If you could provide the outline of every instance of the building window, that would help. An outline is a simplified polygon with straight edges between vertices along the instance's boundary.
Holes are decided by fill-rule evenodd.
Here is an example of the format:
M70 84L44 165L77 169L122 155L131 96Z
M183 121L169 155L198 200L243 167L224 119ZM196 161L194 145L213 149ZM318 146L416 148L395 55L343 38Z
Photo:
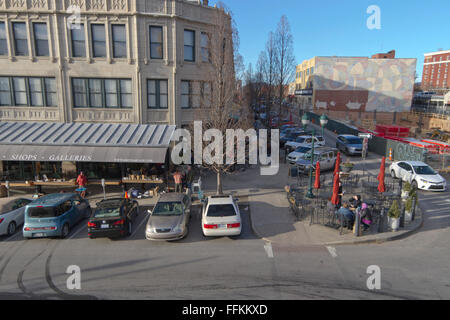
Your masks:
M0 77L0 106L35 106L39 107L46 106L56 106L56 95L55 78L28 77Z
M184 30L184 60L187 61L194 62L195 60L195 31L189 30Z
M201 32L201 51L202 61L205 62L210 62L210 37L208 33Z
M163 59L163 28L160 26L150 26L150 55L151 59Z
M181 108L186 109L188 109L192 107L192 90L191 81L181 81Z
M125 25L112 25L112 29L113 49L113 57L116 58L126 58L127 56L127 50L126 29Z
M36 56L49 56L49 50L48 35L47 24L45 23L34 23L33 25L35 46Z
M28 51L28 40L26 27L26 23L24 22L15 22L11 25L13 26L14 39L14 43L15 55L18 56L26 56L29 54Z
M85 33L84 24L80 24L78 29L72 29L71 31L72 49L72 53L73 57L86 57Z
M3 106L9 106L13 105L11 100L11 96L10 79L7 77L0 77L0 105Z
M105 26L102 24L94 24L92 25L91 26L92 34L92 38L93 56L97 58L107 57L106 56L106 39Z
M7 40L5 23L4 22L0 22L0 55L8 55L8 47Z
M90 79L72 78L72 87L74 103L74 108L132 108L132 82L128 79Z
M148 108L157 109L168 109L168 80L147 80L148 90Z
M212 103L212 86L210 82L202 81L200 84L200 99L201 97L200 106L202 108L210 108Z
M311 75L314 74L314 67L311 67L310 71L311 69L310 73Z
M45 89L46 105L49 106L57 106L57 98L56 79L52 78L45 78L44 81Z

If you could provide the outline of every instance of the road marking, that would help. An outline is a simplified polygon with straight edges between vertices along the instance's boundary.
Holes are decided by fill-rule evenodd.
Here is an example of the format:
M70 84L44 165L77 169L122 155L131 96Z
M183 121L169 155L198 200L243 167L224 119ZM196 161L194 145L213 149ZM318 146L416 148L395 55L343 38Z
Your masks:
M5 240L5 241L9 241L14 238L18 236L18 235L22 235L22 232L18 231L16 233ZM20 230L22 230L21 228Z
M84 225L85 221L84 219L81 223L82 224L80 228L69 237L68 239L72 239L77 235L83 230L86 228L84 227L88 228Z
M333 258L336 258L337 256L336 248L328 246L326 247L330 254Z
M274 258L272 246L270 242L267 242L264 247L267 254L269 258L273 259Z
M132 234L131 237L133 237L143 224L144 223L147 221L147 216L148 218L149 214L148 212L144 217L140 224L138 226Z

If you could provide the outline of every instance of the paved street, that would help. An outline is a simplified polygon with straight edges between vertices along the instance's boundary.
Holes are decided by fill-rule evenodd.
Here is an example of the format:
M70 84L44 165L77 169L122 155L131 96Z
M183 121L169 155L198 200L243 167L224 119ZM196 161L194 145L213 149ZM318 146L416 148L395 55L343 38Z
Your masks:
M268 242L254 234L251 227L249 199L242 199L241 210L243 217L243 234L236 238L205 239L201 234L200 211L198 207L194 208L188 238L174 243L156 243L145 240L144 233L148 207L141 207L141 214L134 228L132 236L123 240L88 239L85 221L76 226L67 240L50 239L24 240L20 233L10 238L3 237L0 241L0 298L71 299L294 299L450 299L450 249L448 245L450 238L450 193L421 193L421 205L425 213L424 227L404 240L375 245L341 246L330 247L314 245L291 228L279 234L286 241ZM228 191L243 190L263 194L270 198L273 192L280 192L287 180L286 171L282 170L276 178L255 180L245 178L254 174L255 168L224 178L224 185ZM69 275L65 274L67 267L75 264L81 268L81 290L68 290L65 284ZM381 290L369 291L366 285L367 277L367 266L376 265L381 268ZM204 180L207 189L214 190L214 176ZM378 167L375 160L373 167Z

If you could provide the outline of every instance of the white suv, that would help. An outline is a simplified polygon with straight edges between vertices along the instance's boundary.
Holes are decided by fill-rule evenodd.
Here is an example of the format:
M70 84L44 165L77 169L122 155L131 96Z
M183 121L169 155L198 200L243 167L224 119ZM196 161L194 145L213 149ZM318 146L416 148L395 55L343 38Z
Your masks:
M209 196L204 204L203 202L202 223L203 236L209 237L238 236L241 234L242 226L241 216L237 202L232 196Z

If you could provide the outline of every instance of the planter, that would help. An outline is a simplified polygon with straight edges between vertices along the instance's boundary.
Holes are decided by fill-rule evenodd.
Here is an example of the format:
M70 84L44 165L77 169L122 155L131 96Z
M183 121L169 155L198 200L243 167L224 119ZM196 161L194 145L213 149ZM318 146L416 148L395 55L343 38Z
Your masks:
M390 223L389 223L392 230L393 231L395 232L399 230L400 222L400 218L390 218Z
M412 214L414 213L406 211L405 212L405 222L411 222L412 220Z

